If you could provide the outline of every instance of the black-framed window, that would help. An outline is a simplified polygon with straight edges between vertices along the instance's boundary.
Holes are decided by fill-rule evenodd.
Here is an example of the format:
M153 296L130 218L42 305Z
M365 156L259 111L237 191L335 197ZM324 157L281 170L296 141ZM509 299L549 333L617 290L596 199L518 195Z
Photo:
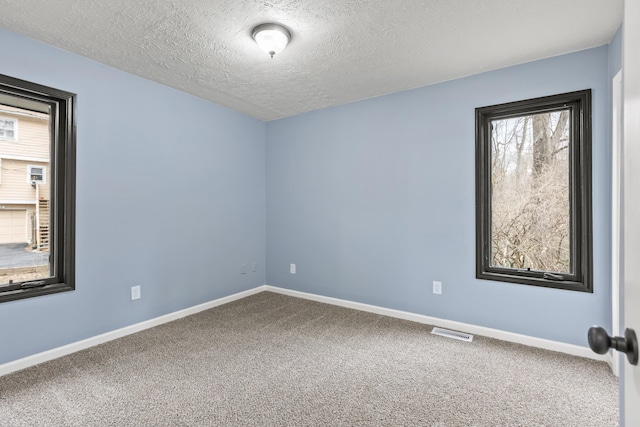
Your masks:
M9 121L20 119L21 132L12 134L20 144L0 146L0 153L3 181L0 187L0 302L10 301L71 290L75 289L75 170L76 138L74 114L75 94L0 74L0 111ZM26 169L27 175L26 181L24 175Z
M476 109L476 278L588 292L593 292L592 275L591 162L591 90L574 92L491 106Z

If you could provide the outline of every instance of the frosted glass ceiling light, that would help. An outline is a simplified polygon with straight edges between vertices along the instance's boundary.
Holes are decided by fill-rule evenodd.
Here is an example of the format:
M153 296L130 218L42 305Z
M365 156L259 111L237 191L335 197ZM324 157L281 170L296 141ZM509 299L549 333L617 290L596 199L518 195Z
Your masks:
M252 37L261 49L269 54L272 59L274 55L282 51L290 41L291 35L289 31L284 27L278 24L268 23L262 24L255 27L252 32Z

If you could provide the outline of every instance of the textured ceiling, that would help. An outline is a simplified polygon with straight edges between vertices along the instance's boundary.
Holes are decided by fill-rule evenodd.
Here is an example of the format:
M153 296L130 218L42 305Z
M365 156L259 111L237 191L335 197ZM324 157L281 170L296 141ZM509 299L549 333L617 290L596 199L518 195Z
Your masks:
M0 0L0 26L126 71L184 91L264 120L270 120L421 86L608 43L621 23L623 0L205 0ZM293 35L290 45L272 60L251 39L251 29L262 22L278 22L288 27Z

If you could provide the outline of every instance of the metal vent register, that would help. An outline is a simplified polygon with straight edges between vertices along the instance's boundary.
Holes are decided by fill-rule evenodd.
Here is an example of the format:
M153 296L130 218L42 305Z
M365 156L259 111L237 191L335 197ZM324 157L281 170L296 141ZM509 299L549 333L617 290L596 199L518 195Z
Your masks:
M431 333L433 334L451 338L468 342L472 342L473 338L473 335L461 332L455 331L434 327Z

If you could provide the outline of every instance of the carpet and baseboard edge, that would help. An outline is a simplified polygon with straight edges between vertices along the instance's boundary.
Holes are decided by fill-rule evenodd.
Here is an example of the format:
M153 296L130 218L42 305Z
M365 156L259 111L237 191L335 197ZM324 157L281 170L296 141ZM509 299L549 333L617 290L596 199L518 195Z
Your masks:
M287 289L269 285L262 285L255 288L234 294L122 328L62 346L0 365L0 376L14 372L119 338L215 307L262 292L267 291L343 307L455 330L544 349L607 362L611 367L612 361L610 354L598 355L592 352L589 348L485 327L376 306Z
M454 330L516 343L591 359L612 363L610 354L600 355L592 352L590 348L571 344L524 335L506 331L495 329L454 321L413 313L344 300L266 285L264 290L291 296L368 312Z

